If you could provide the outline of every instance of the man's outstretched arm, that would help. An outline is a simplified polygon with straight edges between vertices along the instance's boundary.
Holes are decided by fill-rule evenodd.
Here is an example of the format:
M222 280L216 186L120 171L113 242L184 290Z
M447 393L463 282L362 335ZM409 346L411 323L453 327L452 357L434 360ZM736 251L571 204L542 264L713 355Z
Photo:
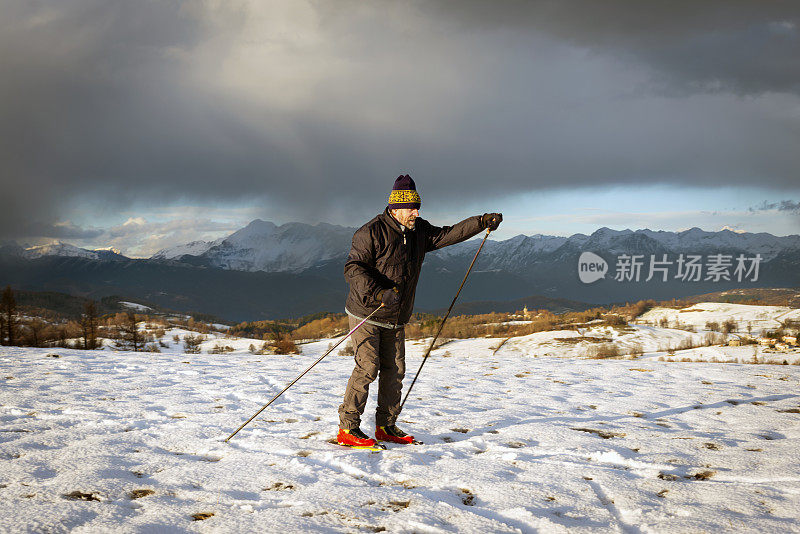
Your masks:
M436 250L444 247L464 241L476 235L484 229L489 228L492 230L496 230L502 220L502 215L498 213L493 213L480 216L470 217L452 226L438 227L428 224L426 251Z

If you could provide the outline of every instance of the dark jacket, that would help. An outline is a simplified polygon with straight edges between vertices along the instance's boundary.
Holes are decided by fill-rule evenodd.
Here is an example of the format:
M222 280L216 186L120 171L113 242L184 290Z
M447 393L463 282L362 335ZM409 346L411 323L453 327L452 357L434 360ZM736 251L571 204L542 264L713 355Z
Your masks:
M400 294L399 305L392 309L388 308L381 309L370 319L383 323L401 325L408 321L413 311L416 288L425 253L469 239L484 229L479 215L471 217L450 227L437 227L420 218L416 219L414 230L402 227L389 213L387 209L357 230L353 236L352 245L344 270L344 276L350 287L345 309L352 314L364 318L381 304L376 295L380 290L398 287Z

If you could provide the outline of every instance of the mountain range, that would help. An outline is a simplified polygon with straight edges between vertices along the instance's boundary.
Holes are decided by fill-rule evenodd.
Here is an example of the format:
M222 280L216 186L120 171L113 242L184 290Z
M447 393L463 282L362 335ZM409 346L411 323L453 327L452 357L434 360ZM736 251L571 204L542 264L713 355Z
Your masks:
M0 246L0 283L28 290L58 291L95 298L122 294L129 300L142 299L174 310L208 313L233 320L284 318L322 311L341 311L347 288L341 273L355 228L324 224L287 223L279 226L267 221L257 220L226 237L210 242L198 241L162 250L147 259L132 259L108 249L87 250L64 243L28 248L12 245ZM503 241L488 239L460 299L460 309L474 313L520 305L561 310L649 298L664 299L741 287L800 287L800 235L776 236L766 233L710 232L695 228L679 232L645 230L614 230L603 227L589 235L575 234L569 237L542 235L520 235ZM478 246L477 238L426 255L415 304L418 311L437 311L447 307ZM672 271L667 281L658 276L646 282L649 258L667 259L674 270L680 254L701 256L726 255L732 263L740 255L750 259L760 254L759 274L738 281L731 266L728 279L701 279L694 282L677 278ZM607 262L606 277L590 283L580 282L577 262L583 252L591 252ZM618 280L614 278L615 262L623 255L640 255L644 264L641 280Z

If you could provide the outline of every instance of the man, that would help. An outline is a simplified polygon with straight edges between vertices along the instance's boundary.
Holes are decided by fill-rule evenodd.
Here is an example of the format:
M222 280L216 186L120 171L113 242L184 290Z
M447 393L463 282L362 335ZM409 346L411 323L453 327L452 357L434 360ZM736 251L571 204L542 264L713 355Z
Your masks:
M376 440L411 444L414 438L402 432L395 424L400 411L402 384L405 372L404 343L404 326L412 314L417 283L425 253L469 239L485 229L495 230L503 219L499 212L471 217L451 227L436 227L418 216L421 202L413 180L408 174L396 179L385 211L354 232L350 254L344 268L344 275L350 287L345 309L350 318L351 329L383 304L381 308L351 336L355 350L355 368L348 382L343 402L339 409L340 424L337 440L340 444L353 447L370 447L376 445ZM379 378L375 441L359 429L368 396L368 385Z

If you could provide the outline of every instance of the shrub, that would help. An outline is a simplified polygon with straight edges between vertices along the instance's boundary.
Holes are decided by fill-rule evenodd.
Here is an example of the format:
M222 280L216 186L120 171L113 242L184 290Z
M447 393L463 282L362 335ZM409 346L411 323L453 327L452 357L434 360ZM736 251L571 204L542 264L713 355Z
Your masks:
M633 343L635 344L632 344L630 349L631 350L627 353L633 358L639 357L643 355L643 349L642 345L638 343Z
M205 335L195 334L188 334L183 337L184 347L184 352L190 354L200 354L200 346L206 339Z
M191 330L205 334L210 333L210 326L202 321L198 321L191 317L187 321L186 329Z
M619 347L614 343L602 343L590 347L588 350L588 357L594 359L618 358L620 354Z
M269 340L273 334L278 333L291 331L291 327L288 325L271 321L255 321L253 322L242 322L230 328L227 332L231 336L255 339Z
M296 329L292 333L293 339L319 339L333 337L340 335L348 331L349 324L349 320L347 316L343 314L338 314L314 320Z
M722 343L725 337L718 333L714 332L707 332L704 337L704 345L709 346Z
M623 316L615 314L609 314L605 316L605 321L607 325L614 326L623 326L627 325L627 322Z
M355 354L354 346L352 340L348 339L347 343L337 352L341 356L354 356Z
M637 317L645 313L657 305L654 300L640 300L632 306L632 310L631 311L633 316Z
M299 354L300 351L291 336L287 334L277 334L273 342L272 346L276 354Z
M763 337L768 338L780 340L785 334L784 330L781 328L778 329L773 331L768 331L763 334Z

